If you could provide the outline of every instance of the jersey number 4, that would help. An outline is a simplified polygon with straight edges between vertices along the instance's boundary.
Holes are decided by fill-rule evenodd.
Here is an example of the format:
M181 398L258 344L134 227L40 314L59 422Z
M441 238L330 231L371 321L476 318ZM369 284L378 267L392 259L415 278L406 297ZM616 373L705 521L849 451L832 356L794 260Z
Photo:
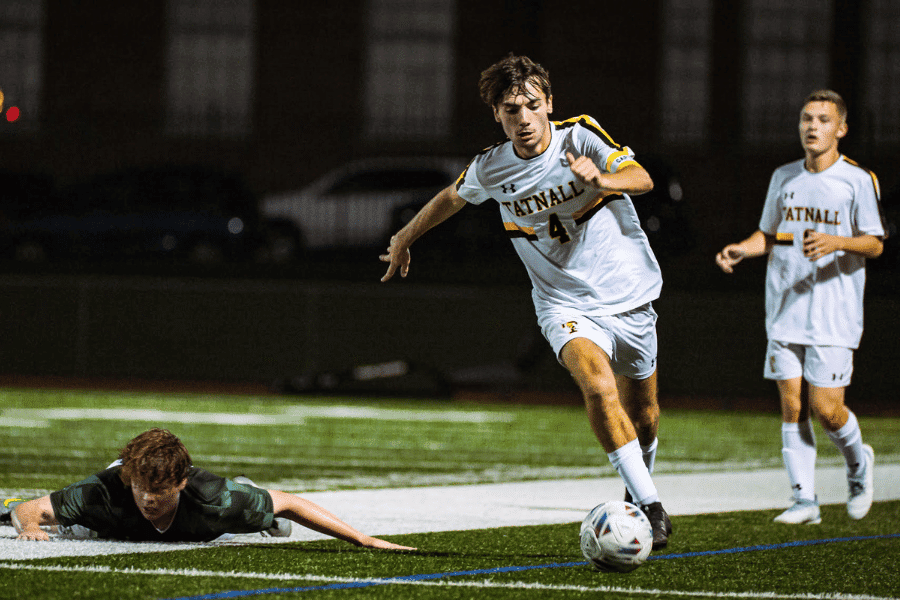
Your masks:
M562 244L569 242L571 238L567 230L556 213L552 213L549 218L549 234L552 239L557 239Z

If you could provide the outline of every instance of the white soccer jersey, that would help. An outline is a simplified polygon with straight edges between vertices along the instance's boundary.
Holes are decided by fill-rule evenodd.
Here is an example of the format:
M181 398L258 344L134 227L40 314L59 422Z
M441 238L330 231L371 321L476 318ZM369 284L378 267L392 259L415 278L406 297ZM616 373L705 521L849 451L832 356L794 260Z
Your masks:
M776 236L776 243L768 259L766 283L766 326L769 339L787 343L857 348L863 331L863 295L865 283L865 257L840 250L812 262L802 254L803 236L806 229L847 237L869 234L884 236L878 181L874 174L842 155L835 164L820 173L811 173L804 166L804 159L789 163L773 172L759 228L765 233Z
M631 149L617 145L591 117L584 115L562 122L551 122L552 137L549 147L541 155L528 159L517 157L510 141L497 144L476 156L457 182L457 191L462 198L475 205L492 199L498 203L504 226L528 272L533 285L533 299L538 312L551 307L570 308L587 315L610 315L627 311L658 298L662 283L660 270L630 198L618 193L601 196L599 190L583 185L571 171L566 156L567 151L577 157L586 155L604 172L614 172L623 165L636 164Z

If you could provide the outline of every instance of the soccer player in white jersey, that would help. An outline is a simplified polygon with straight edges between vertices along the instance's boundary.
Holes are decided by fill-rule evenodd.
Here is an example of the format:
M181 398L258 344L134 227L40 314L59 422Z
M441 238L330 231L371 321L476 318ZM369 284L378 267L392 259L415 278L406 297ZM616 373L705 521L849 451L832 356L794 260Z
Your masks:
M852 519L861 519L868 513L873 497L874 453L863 441L857 418L845 405L845 389L851 379L854 351L859 345L863 328L863 300L866 258L877 258L883 251L884 230L877 177L838 152L838 141L847 134L847 108L842 98L831 90L820 90L807 97L800 114L799 131L805 158L779 167L772 176L758 230L740 243L727 245L716 257L717 264L728 274L744 258L769 254L766 283L766 325L768 340L764 377L776 381L781 400L783 459L793 490L794 504L774 521L791 524L818 523L822 520L814 486L816 444L810 417L812 411L846 460L849 494L847 509Z
M592 428L626 486L626 498L646 511L654 530L654 549L666 547L672 524L661 503L651 475L656 453L659 414L656 371L656 315L650 303L659 296L662 283L659 267L628 195L649 192L654 184L646 170L637 163L630 148L619 146L589 115L551 123L552 97L547 71L528 58L510 55L481 73L479 91L508 138L476 155L457 182L438 193L392 240L381 260L390 263L382 282L391 278L398 269L405 278L410 264L409 248L417 238L470 203L496 201L506 231L531 278L538 323L561 363L570 371L583 394Z

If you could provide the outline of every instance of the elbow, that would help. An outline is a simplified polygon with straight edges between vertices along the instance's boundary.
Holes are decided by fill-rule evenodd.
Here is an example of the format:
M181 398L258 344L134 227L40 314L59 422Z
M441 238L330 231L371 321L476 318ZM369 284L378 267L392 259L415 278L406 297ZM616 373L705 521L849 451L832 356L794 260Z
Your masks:
M877 243L873 247L871 257L874 259L879 257L883 254L884 246L883 240L877 238Z
M635 196L645 194L653 190L654 189L654 185L653 181L648 174L644 173L644 176L633 182L630 190L628 190L629 195Z

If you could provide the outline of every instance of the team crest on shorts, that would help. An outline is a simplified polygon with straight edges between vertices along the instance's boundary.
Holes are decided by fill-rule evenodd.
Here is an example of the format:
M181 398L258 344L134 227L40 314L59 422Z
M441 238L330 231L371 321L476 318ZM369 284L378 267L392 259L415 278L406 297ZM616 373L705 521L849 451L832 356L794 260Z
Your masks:
M569 334L573 334L578 331L578 322L576 321L570 321L562 325L562 327L568 329Z

